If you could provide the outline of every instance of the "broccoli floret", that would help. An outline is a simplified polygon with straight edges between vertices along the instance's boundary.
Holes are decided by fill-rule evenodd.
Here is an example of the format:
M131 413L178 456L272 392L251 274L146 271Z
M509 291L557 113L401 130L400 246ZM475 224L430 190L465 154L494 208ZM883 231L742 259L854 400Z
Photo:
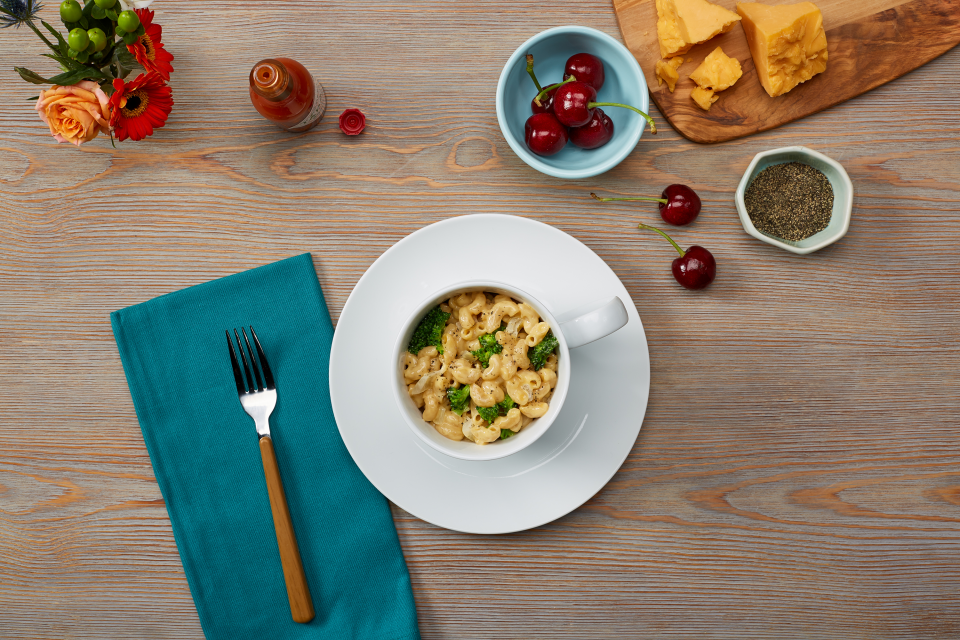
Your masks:
M496 352L500 352L502 350L502 346L498 343L494 334L482 334L478 339L482 348L498 349Z
M492 407L477 407L477 411L484 420L490 424L492 424L497 417L506 415L508 411L514 407L515 403L509 395L505 395L504 400Z
M414 331L413 335L408 346L408 351L414 355L418 354L421 349L431 345L435 346L440 354L444 353L441 342L442 332L451 313L443 312L438 305L429 311L420 322Z
M479 407L478 405L477 410L479 414L487 423L492 424L499 414L497 406L491 407Z
M457 389L451 388L447 388L447 396L451 404L452 410L459 415L462 415L469 406L470 394L470 388L467 384Z
M492 355L501 353L504 347L496 341L495 333L504 330L506 325L502 324L494 333L480 335L478 339L482 348L471 352L480 362L484 368L489 367L489 360Z
M516 432L506 429L502 429L500 435L500 439L506 439L513 436L514 435L516 435Z
M528 357L534 369L538 371L545 365L548 356L555 350L559 343L556 337L549 331L544 337L532 350L528 351Z

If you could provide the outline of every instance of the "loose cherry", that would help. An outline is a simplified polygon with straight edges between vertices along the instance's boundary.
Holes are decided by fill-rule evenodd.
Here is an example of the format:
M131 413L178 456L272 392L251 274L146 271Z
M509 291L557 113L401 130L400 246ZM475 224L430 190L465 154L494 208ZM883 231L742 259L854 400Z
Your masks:
M697 290L705 288L713 282L716 276L716 262L712 254L704 248L699 246L693 246L685 251L665 233L655 227L639 223L638 228L652 230L658 233L668 240L678 252L680 256L672 262L672 272L676 281L685 288L692 290Z
M534 153L541 156L551 156L561 151L568 141L568 134L567 130L552 113L541 113L530 116L525 123L525 141L529 149Z
M664 221L676 226L682 226L692 223L697 217L701 209L701 201L698 195L690 188L684 185L672 184L663 190L660 198L646 197L600 197L593 193L590 195L601 202L618 201L653 201L658 202L660 214ZM573 137L573 130L571 130L571 140Z
M589 53L579 53L570 57L565 64L564 77L565 79L572 76L592 86L595 90L599 91L604 83L605 77L603 61Z
M593 149L598 148L606 144L612 138L614 131L614 125L611 119L602 110L598 108L594 110L593 116L587 124L580 127L574 127L569 130L570 141L576 146L586 149Z
M554 112L561 123L569 127L577 127L585 125L590 121L596 108L603 106L613 106L630 109L641 115L648 122L652 134L656 134L656 125L649 115L632 106L618 103L596 102L597 93L595 89L589 84L568 78L557 88L554 98Z

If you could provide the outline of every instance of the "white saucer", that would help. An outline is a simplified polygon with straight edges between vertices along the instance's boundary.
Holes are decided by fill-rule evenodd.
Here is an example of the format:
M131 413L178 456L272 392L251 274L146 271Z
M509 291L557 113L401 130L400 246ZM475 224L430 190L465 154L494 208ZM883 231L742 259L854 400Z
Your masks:
M392 246L366 271L346 302L335 330L330 361L330 393L339 431L351 455L368 479L391 501L422 520L457 531L485 534L516 532L546 524L574 510L598 492L617 471L636 441L647 405L649 386L649 357L643 326L627 291L613 271L587 246L549 225L519 217L487 214L452 218L421 229ZM397 369L393 352L398 333L407 317L425 297L451 283L468 279L487 279L511 283L542 301L561 322L619 295L629 314L628 325L609 337L571 351L572 376L569 393L558 419L536 443L512 456L490 461L461 461L436 452L419 441L400 415L390 384Z

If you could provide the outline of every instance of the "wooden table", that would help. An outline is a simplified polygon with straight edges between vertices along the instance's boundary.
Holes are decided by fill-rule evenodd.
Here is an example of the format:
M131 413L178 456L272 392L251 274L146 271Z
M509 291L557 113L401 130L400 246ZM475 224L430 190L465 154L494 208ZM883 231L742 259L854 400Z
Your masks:
M583 23L619 35L609 1L235 3L165 0L155 4L168 48L175 54L175 109L167 127L142 143L96 141L79 150L54 144L25 99L37 93L8 70L16 64L51 72L35 37L25 29L0 31L0 225L0 638L202 638L202 634L124 378L108 317L111 310L309 250L335 319L363 271L395 241L433 221L480 211L535 217L577 237L605 259L627 286L645 324L652 360L650 404L635 449L607 487L577 511L539 530L484 538L443 530L395 509L425 638L919 638L960 638L960 109L960 49L859 99L775 131L718 146L695 146L665 126L616 169L596 179L569 183L538 174L519 161L501 138L494 112L494 89L502 64L520 41L549 26ZM809 146L843 162L856 188L854 220L845 240L809 257L795 257L744 235L732 204L735 185L755 152L796 143ZM675 237L711 248L719 262L719 279L704 293L682 291L669 274L672 248L634 225L657 220L654 208L594 204L588 192L655 193L674 181L694 186L705 202L701 218ZM248 103L246 74L255 59L284 53L313 68L328 92L329 107L320 127L304 135L283 134L262 120ZM349 106L367 114L368 130L358 138L340 135L335 117Z

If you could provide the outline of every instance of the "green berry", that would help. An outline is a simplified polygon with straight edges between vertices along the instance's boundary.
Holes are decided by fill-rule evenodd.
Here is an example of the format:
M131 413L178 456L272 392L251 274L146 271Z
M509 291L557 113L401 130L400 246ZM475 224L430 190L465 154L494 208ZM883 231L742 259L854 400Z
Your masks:
M76 0L64 0L60 5L60 14L62 22L75 22L79 21L82 15L82 8Z
M120 13L118 17L118 26L124 31L131 33L136 31L140 25L140 20L135 11L127 10Z
M85 50L89 44L90 40L87 31L81 28L76 28L69 32L68 41L69 47L79 52L81 52Z
M117 0L95 0L96 5L104 9L112 8L116 4Z
M86 31L90 41L96 52L102 51L107 46L107 40L105 32L99 28L93 28Z

